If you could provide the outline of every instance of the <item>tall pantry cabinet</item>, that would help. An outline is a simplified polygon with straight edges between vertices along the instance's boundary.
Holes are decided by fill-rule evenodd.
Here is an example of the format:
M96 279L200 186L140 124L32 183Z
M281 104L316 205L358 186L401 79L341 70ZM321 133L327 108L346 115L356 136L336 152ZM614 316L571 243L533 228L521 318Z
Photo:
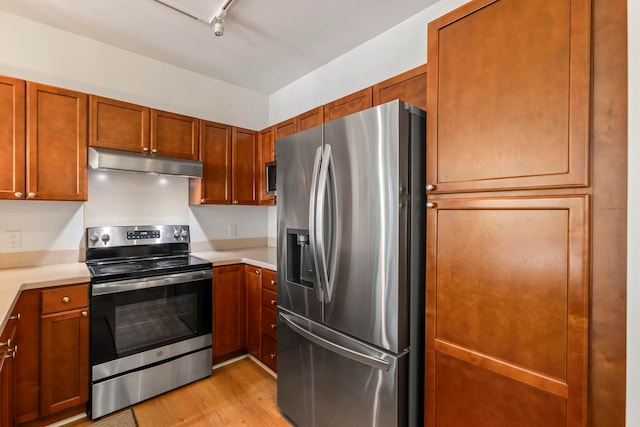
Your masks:
M480 0L471 2L429 24L428 32L427 167L427 313L425 426L459 425L580 426L587 424L588 321L589 313L590 198L589 192L590 0Z

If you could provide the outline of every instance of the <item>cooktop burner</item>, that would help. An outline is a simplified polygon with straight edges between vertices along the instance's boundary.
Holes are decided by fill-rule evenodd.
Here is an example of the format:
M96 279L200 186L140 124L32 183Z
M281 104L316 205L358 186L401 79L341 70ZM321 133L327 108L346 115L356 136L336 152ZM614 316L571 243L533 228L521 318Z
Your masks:
M99 271L104 274L113 273L124 273L133 271L141 269L143 267L139 264L125 264L121 265L111 265L107 266L99 267Z

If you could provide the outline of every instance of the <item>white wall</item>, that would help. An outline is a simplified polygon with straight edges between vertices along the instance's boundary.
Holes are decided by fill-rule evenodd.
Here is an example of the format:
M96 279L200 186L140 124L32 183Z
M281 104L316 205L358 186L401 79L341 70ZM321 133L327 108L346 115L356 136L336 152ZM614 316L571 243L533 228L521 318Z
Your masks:
M264 95L139 55L4 12L0 12L0 74L100 95L161 109L256 130L266 128L268 115L268 98Z
M161 109L256 130L266 127L268 119L268 100L267 96L73 34L4 12L0 12L0 74L113 98ZM89 172L89 200L86 204L70 202L0 201L0 252L19 252L76 249L80 248L85 226L112 225L188 223L191 217L188 206L188 179L171 177L162 180L158 177L122 173L96 174ZM267 210L257 209L253 218L240 214L237 219L238 237L267 237ZM204 221L194 241L224 238L212 221ZM10 249L5 246L4 231L22 231L22 248ZM217 218L220 206L198 208L199 216L205 218ZM98 180L98 176L109 178L103 181Z
M640 185L640 12L640 1L634 0L628 0L628 82L629 86L628 111L629 132L628 139L628 241L627 267L628 271L627 284L627 399L626 403L627 413L627 425L631 427L640 425L640 244L640 193L638 189Z
M384 80L425 63L427 59L427 23L468 2L468 0L448 0L439 2L349 52L276 92L269 97L269 124L274 124L331 101Z

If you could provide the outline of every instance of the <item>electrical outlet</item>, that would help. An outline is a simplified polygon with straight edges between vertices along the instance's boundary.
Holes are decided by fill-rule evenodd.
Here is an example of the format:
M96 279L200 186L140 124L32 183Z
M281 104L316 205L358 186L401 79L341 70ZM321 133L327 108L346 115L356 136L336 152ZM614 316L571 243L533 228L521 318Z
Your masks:
M6 239L5 238L7 248L21 248L21 232L19 231L7 231L5 235Z
M231 237L235 237L237 234L237 225L235 224L232 224L228 225L228 236Z

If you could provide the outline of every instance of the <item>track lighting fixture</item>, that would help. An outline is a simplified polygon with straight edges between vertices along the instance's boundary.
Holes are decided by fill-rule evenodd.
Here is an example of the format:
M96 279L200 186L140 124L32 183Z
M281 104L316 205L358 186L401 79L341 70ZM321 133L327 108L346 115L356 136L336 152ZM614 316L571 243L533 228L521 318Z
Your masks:
M213 30L216 37L222 37L224 34L225 25L224 18L226 17L228 8L237 0L226 0L215 16L214 14L211 20L212 12L206 13L198 13L192 11L194 5L193 0L154 0L178 12L182 13L210 26Z
M215 36L220 37L224 36L224 19L217 17L215 17L213 21L213 28Z

